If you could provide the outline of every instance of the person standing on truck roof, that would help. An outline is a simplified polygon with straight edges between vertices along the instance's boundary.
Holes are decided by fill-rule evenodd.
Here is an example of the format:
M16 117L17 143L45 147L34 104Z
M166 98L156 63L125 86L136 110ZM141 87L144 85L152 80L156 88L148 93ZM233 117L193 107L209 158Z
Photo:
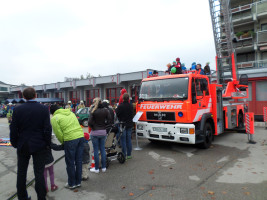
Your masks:
M184 63L181 64L182 72L184 75L186 72L186 68Z
M182 74L182 69L181 64L179 56L177 59L176 57L176 63L177 61L176 67L175 65L176 70L175 74Z
M171 63L169 63L165 66L167 66L167 71L166 69L165 73L171 74Z
M196 62L193 62L191 66L190 70L196 70Z
M201 67L201 64L198 63L196 68L197 74L205 75L204 71Z
M176 61L173 61L173 63L170 68L171 69L177 65Z
M204 72L206 75L210 75L211 71L210 70L209 62L207 62L205 67L204 68Z

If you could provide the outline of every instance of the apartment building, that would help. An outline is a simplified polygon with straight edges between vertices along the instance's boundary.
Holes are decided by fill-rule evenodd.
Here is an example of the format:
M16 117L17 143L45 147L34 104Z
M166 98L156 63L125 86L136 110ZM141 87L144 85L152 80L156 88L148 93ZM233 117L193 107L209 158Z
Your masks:
M232 15L232 19L233 27L235 35L238 39L234 46L236 53L237 66L240 74L247 74L249 82L249 90L250 94L247 100L249 104L249 111L254 112L256 117L260 116L261 117L263 113L263 107L267 105L267 0L231 0L230 2Z

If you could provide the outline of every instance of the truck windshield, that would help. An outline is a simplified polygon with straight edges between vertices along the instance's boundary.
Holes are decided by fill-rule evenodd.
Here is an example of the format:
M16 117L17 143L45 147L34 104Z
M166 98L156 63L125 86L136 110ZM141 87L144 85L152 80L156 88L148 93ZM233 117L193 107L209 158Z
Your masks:
M188 97L188 77L183 77L185 78L175 78L158 80L148 81L142 82L142 84L140 90L139 99L142 100L159 100L157 101L164 100L187 99Z

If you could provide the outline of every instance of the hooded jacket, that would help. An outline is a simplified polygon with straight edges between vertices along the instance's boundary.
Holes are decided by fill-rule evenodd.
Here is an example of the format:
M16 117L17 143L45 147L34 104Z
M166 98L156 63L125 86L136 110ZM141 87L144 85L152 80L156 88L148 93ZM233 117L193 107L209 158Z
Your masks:
M116 110L116 113L118 118L120 122L124 122L126 126L126 128L130 128L133 127L133 120L132 122L133 116L133 108L132 104L131 104L128 102L123 102L121 105L120 104Z
M69 141L84 137L83 129L81 127L74 113L73 113L68 109L59 109L55 111L52 118L51 117L51 122L53 130L57 138L60 142L60 143L64 143L64 141Z
M91 130L106 130L107 123L108 124L110 124L110 115L108 109L104 108L102 104L99 104L97 109L92 113L91 113L88 121L88 125L93 129Z
M121 92L121 94L119 100L119 105L123 103L123 94L127 93L126 89L122 89Z

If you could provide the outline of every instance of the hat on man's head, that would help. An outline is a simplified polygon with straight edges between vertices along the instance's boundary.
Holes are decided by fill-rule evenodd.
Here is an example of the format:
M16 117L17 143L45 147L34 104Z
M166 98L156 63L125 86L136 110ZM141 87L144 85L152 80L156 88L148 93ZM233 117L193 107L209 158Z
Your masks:
M176 61L174 61L172 62L176 64Z
M71 104L73 102L69 101L68 100L68 104Z
M79 102L82 104L85 102L81 101Z
M12 105L12 103L7 104L10 105Z
M176 61L179 62L180 60L179 56L178 58L177 56Z

